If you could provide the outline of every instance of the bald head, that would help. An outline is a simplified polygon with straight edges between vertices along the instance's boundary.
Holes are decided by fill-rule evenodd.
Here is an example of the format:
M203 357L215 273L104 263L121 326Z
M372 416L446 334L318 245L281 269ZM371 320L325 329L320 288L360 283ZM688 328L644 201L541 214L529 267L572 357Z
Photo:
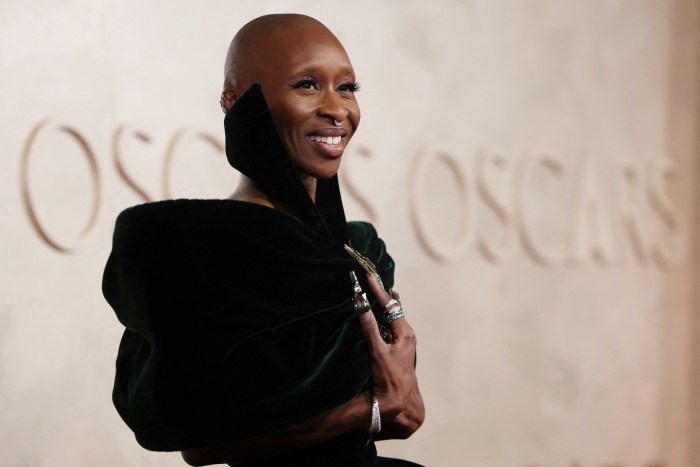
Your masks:
M307 16L292 14L280 14L260 17L246 24L235 36L229 48L226 62L224 87L221 102L224 113L255 83L260 83L265 100L276 128L291 159L301 174L313 179L328 179L336 174L344 149L360 122L360 111L354 93L359 89L354 70L345 50L337 39L323 24Z
M286 48L287 53L291 52L289 41L302 35L330 36L342 48L336 37L319 21L311 17L299 14L270 14L253 19L242 27L234 37L229 47L226 59L224 74L224 88L247 87L259 79L257 75L259 71L260 65L268 66L272 65L267 58L274 53Z

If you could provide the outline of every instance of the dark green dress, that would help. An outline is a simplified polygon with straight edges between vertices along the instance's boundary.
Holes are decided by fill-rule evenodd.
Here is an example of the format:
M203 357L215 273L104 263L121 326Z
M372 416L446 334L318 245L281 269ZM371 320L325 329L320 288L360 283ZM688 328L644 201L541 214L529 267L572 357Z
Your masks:
M184 450L212 445L275 431L324 413L346 403L370 384L369 350L353 309L349 271L354 269L367 291L364 275L342 247L347 243L375 262L386 286L392 287L394 264L372 226L366 223L346 223L336 177L318 183L316 204L309 198L279 138L258 84L242 96L226 117L227 158L233 166L252 179L292 215L260 205L230 200L172 200L136 206L123 211L117 219L112 250L103 277L103 293L126 329L119 348L113 397L114 405L144 448L161 451ZM381 464L370 435L364 431L351 433L314 448L247 465L266 466L341 466L416 465L411 463Z

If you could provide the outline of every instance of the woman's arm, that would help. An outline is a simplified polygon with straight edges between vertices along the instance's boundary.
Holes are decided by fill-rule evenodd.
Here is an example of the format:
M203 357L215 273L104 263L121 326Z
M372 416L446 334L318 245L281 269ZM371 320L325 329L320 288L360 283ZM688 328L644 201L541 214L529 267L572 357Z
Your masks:
M374 315L368 311L359 316L360 325L367 339L371 361L373 391L378 400L381 417L382 430L375 439L406 439L423 424L425 412L414 369L416 342L415 334L404 317L392 322L392 341L388 343L382 339ZM365 391L343 405L327 413L277 432L208 447L182 451L182 456L188 464L197 466L265 458L319 444L349 432L369 429L371 417L371 401L369 392ZM391 298L375 280L368 275L368 281L375 296L381 303L387 303Z
M196 466L257 459L274 456L285 452L294 451L322 443L351 431L366 429L369 425L371 408L370 395L365 391L343 405L327 413L276 432L218 445L182 451L183 458L188 464Z

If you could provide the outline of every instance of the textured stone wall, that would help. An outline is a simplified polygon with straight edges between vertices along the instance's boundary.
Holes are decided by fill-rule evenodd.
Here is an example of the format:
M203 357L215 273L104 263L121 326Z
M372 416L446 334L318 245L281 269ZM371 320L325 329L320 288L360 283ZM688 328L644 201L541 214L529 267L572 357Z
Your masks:
M101 272L109 251L114 218L122 208L145 201L181 197L227 197L238 179L222 157L222 115L218 107L224 55L231 37L247 20L264 13L292 11L310 14L327 24L347 47L361 84L362 125L344 160L341 174L348 217L374 221L398 264L397 285L419 339L418 370L428 410L425 426L408 441L380 442L380 452L435 466L603 467L699 466L700 404L698 291L700 178L700 5L694 0L555 0L325 1L191 2L79 1L63 2L6 0L0 4L0 142L0 450L3 466L162 466L182 463L177 454L141 450L110 404L114 359L122 329L100 293Z

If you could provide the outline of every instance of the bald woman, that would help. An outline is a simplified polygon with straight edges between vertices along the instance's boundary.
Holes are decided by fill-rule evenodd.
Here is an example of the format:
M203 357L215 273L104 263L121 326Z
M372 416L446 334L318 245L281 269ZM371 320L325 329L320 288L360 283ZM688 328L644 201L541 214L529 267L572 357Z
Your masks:
M229 163L242 174L239 185L228 200L168 200L129 208L119 215L103 283L104 294L126 328L119 351L113 399L119 412L144 447L155 450L179 450L189 465L228 464L241 466L408 466L418 464L376 456L375 440L410 437L424 421L424 407L414 369L416 338L393 289L394 263L371 224L346 221L336 176L346 147L358 127L361 113L354 94L359 90L352 65L341 43L323 24L305 15L265 15L246 24L235 36L228 51L221 105L225 115L226 151Z

